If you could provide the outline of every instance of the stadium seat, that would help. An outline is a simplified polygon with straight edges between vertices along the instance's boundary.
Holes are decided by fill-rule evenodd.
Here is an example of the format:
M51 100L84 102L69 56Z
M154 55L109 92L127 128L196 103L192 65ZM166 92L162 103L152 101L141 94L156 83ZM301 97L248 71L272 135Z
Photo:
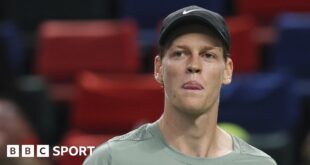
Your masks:
M20 33L17 27L13 22L9 21L2 21L4 22L0 22L0 39L2 42L4 51L3 51L5 59L3 59L7 62L6 65L8 65L8 69L10 70L12 74L16 75L20 75L25 72L23 66L25 63L26 58L24 52L23 45L22 45Z
M152 75L102 75L91 73L84 73L79 77L77 87L77 95L75 100L74 100L70 114L70 129L77 129L89 132L102 133L110 133L117 134L124 133L143 123L155 121L161 115L163 107L163 93L161 87L154 79Z
M252 1L246 0L235 0L237 12L237 14L246 14L251 15L258 19L261 23L269 24L280 14L284 12L309 12L310 10L310 1L306 0L296 0L298 1L290 0L271 0L273 1L267 0Z
M310 51L309 47L310 39L310 14L304 14L290 13L292 14L287 13L282 15L277 19L277 23L278 37L275 44L273 58L271 62L271 67L277 70L280 70L292 73L299 78L305 78L310 79Z
M78 1L74 0L58 1L48 1L32 0L27 2L18 0L13 2L9 0L2 0L5 2L0 4L0 5L4 4L3 7L3 11L6 17L11 17L23 31L34 32L37 28L39 24L45 20L54 19L66 20L79 19L84 19L82 20L91 19L107 19L115 17L113 6L114 2L110 0L98 0Z
M260 69L261 61L261 56L259 56L259 52L257 40L254 39L255 35L256 24L255 19L254 21L252 17L244 16L240 16L236 17L233 17L227 18L227 24L230 32L231 38L231 50L230 50L234 64L234 72L239 73L243 73L256 72Z
M181 0L176 3L173 1L158 0L156 1L147 1L139 0L134 2L136 3L132 3L132 1L128 0L120 0L119 3L119 16L122 18L129 18L136 19L139 24L142 28L156 28L157 23L173 10L176 10L183 7L191 5L197 5L219 13L224 13L225 9L225 0L207 0L203 1L195 0Z
M304 147L302 146L306 137L308 131L309 133L310 119L309 121L310 115L309 111L310 95L310 49L309 45L310 41L310 14L294 13L286 13L278 17L276 27L278 31L278 37L274 46L273 54L271 62L270 67L278 71L284 71L289 73L297 77L297 81L298 87L297 91L301 97L302 105L301 113L300 124L296 130L296 140L295 144L297 145L296 150L296 155L300 154L301 151L297 149Z
M139 57L139 50L136 35L137 37L137 27L134 21L126 20L123 21L101 20L95 21L47 21L40 26L38 36L36 71L39 75L51 81L73 81L76 75L81 71L88 70L103 73L135 73L139 71L140 62Z
M281 73L260 73L258 74L248 74L236 76L231 84L222 89L220 112L219 116L221 121L236 123L243 127L251 133L272 133L276 132L287 131L294 126L298 118L299 109L298 96L295 90L294 78L293 78L287 74Z

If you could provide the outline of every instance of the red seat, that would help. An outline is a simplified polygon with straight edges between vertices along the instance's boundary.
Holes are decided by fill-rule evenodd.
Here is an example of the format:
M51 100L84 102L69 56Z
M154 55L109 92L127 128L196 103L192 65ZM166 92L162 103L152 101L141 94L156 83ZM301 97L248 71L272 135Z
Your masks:
M133 73L138 71L140 66L138 45L137 36L137 27L134 21L125 20L127 21L98 20L96 21L50 21L43 23L40 27L38 35L37 65L36 68L37 73L47 79L54 81L73 80L76 75L82 71L87 70L103 73Z
M236 0L236 6L238 15L239 14L248 14L253 16L259 20L264 23L270 23L274 20L275 16L279 15L280 13L287 12L309 12L310 10L310 1L308 0L257 0L253 1L249 0Z
M143 123L155 121L161 115L163 107L163 92L159 84L154 80L153 75L107 75L103 76L98 74L90 73L84 73L79 77L76 91L77 96L73 104L73 108L70 113L71 121L71 128L83 130L83 131L105 133L113 133L115 134L124 133Z
M258 50L258 43L256 39L255 41L255 34L256 24L254 20L250 17L244 16L241 16L237 17L232 17L227 19L227 22L231 37L231 53L234 64L234 72L240 73L251 72L255 72L259 70L261 63L261 58L259 55Z

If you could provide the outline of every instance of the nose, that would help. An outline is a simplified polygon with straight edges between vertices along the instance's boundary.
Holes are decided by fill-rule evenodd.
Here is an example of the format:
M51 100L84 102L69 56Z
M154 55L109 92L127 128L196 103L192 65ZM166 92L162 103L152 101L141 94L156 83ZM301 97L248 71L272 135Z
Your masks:
M194 54L193 57L192 55L190 59L189 57L189 61L186 69L188 73L200 73L201 71L201 62L199 58L199 55L195 56Z

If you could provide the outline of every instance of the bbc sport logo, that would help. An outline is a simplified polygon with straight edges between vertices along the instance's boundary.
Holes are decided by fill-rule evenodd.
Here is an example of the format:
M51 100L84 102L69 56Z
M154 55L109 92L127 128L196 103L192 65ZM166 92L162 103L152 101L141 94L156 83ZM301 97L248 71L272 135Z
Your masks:
M32 158L30 157L46 158L51 156L55 157L62 156L65 154L69 154L71 156L87 156L92 154L94 149L95 149L95 146L55 146L51 148L50 147L49 145L7 145L7 157L9 158L24 157L28 158L26 157Z

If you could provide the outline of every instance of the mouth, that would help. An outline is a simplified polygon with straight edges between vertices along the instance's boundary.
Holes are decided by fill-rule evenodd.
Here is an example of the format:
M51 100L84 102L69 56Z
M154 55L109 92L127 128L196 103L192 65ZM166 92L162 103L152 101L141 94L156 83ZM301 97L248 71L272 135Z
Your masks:
M202 85L196 81L189 81L185 83L182 85L183 90L184 89L189 90L203 90L204 89Z

